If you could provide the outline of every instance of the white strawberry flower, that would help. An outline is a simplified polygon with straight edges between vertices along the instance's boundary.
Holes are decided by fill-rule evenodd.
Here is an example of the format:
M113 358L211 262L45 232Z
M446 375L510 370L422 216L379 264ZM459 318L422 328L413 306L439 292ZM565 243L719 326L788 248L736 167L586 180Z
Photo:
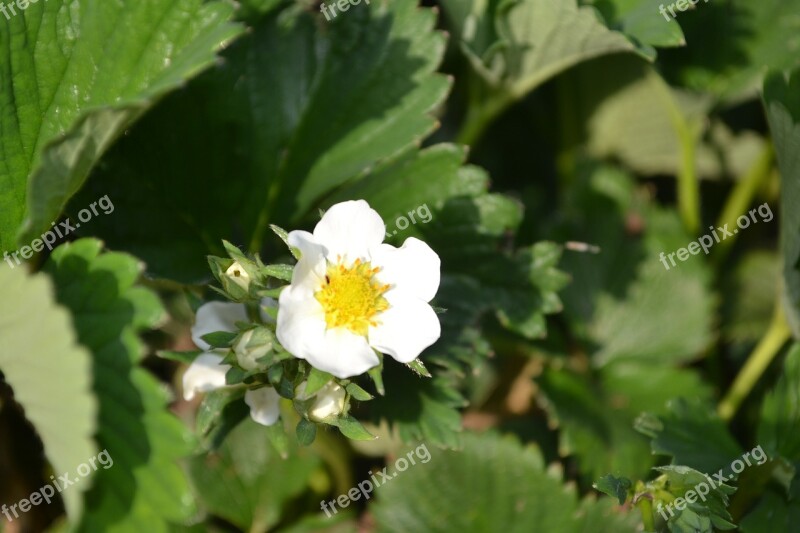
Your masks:
M312 366L341 378L357 376L380 363L376 350L404 363L412 362L442 334L438 317L428 302L436 295L440 281L440 258L428 245L416 238L408 238L400 249L383 242L385 226L379 214L363 200L338 203L327 211L312 233L293 230L288 236L289 245L299 249L302 255L294 270L291 284L281 292L277 323L277 337L285 349L296 357L307 360Z
M236 321L248 322L245 306L241 304L221 302L208 302L197 310L195 325L191 328L192 340L204 352L196 357L182 377L184 399L188 401L193 399L197 393L209 392L226 386L225 375L231 367L222 363L224 351L215 351L201 338L206 334L220 331L237 332ZM251 419L263 425L272 425L277 421L279 414L279 396L273 388L263 388L245 393L245 401L251 408Z

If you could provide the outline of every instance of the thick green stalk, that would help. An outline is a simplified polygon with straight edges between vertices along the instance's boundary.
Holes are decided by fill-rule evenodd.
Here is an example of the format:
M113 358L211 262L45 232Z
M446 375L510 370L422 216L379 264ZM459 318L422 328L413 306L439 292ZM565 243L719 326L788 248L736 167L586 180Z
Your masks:
M727 421L731 420L744 400L748 395L790 336L790 330L786 320L781 302L779 297L772 321L767 331L750 356L723 400L719 404L718 413L721 418Z

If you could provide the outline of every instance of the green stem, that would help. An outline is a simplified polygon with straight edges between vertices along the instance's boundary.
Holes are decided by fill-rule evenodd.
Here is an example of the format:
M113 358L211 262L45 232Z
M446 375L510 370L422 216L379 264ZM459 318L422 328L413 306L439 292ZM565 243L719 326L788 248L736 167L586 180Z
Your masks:
M747 213L747 209L752 203L753 199L758 191L770 177L773 165L774 152L772 144L768 142L754 164L736 185L729 196L717 223L717 227L725 227L726 223L729 227L735 227L740 216ZM717 262L721 261L735 240L736 234L720 242L720 252L714 257Z
M790 330L784 314L782 304L779 297L772 321L767 331L750 356L723 400L718 405L718 415L725 421L731 420L743 401L748 395L790 336Z
M640 510L644 527L644 531L648 533L656 531L655 526L655 519L653 511L652 499L647 494L643 494L644 490L644 484L639 480L636 487L636 493L641 495L636 503L636 507Z
M700 226L700 215L699 184L696 169L696 145L703 131L702 124L698 121L689 121L677 104L670 88L662 78L654 71L650 70L648 75L664 99L669 116L678 139L681 159L678 177L677 192L679 213L686 229L693 234L697 234Z
M490 124L504 111L513 103L513 99L507 92L498 92L494 94L486 100L479 98L476 94L479 88L475 87L471 89L472 96L470 98L469 107L463 124L457 136L456 142L463 145L474 146L480 139Z
M686 228L692 234L697 234L700 227L700 217L699 184L697 175L695 158L697 141L699 136L699 128L691 125L682 118L677 129L681 150L681 165L678 177L678 194L679 212Z

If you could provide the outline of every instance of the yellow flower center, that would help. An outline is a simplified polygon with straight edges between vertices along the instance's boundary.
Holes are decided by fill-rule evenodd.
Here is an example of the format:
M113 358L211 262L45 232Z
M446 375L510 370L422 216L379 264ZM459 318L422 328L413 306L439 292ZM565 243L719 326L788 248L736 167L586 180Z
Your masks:
M322 304L328 329L340 327L345 327L357 334L367 336L369 326L375 326L379 323L375 318L379 313L387 309L389 305L383 294L389 289L389 285L381 284L374 276L381 268L372 268L369 262L363 263L359 258L349 269L342 264L328 264L326 282L315 294L315 298Z

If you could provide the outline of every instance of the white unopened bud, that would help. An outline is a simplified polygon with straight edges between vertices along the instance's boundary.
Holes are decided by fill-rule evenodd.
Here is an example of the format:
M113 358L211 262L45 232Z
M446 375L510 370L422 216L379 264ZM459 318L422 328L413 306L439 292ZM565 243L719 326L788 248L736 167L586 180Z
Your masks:
M331 417L339 415L344 411L346 392L339 384L331 381L314 394L315 401L308 411L309 419L320 422ZM305 394L306 382L304 381L297 387L296 396L299 399L309 399Z
M245 331L234 344L233 348L236 355L238 364L245 370L255 370L258 366L257 360L266 355L274 348L274 341L272 332L265 328L260 327Z
M248 292L251 279L249 275L239 262L236 261L226 270L225 275L233 281L233 282L244 290Z

